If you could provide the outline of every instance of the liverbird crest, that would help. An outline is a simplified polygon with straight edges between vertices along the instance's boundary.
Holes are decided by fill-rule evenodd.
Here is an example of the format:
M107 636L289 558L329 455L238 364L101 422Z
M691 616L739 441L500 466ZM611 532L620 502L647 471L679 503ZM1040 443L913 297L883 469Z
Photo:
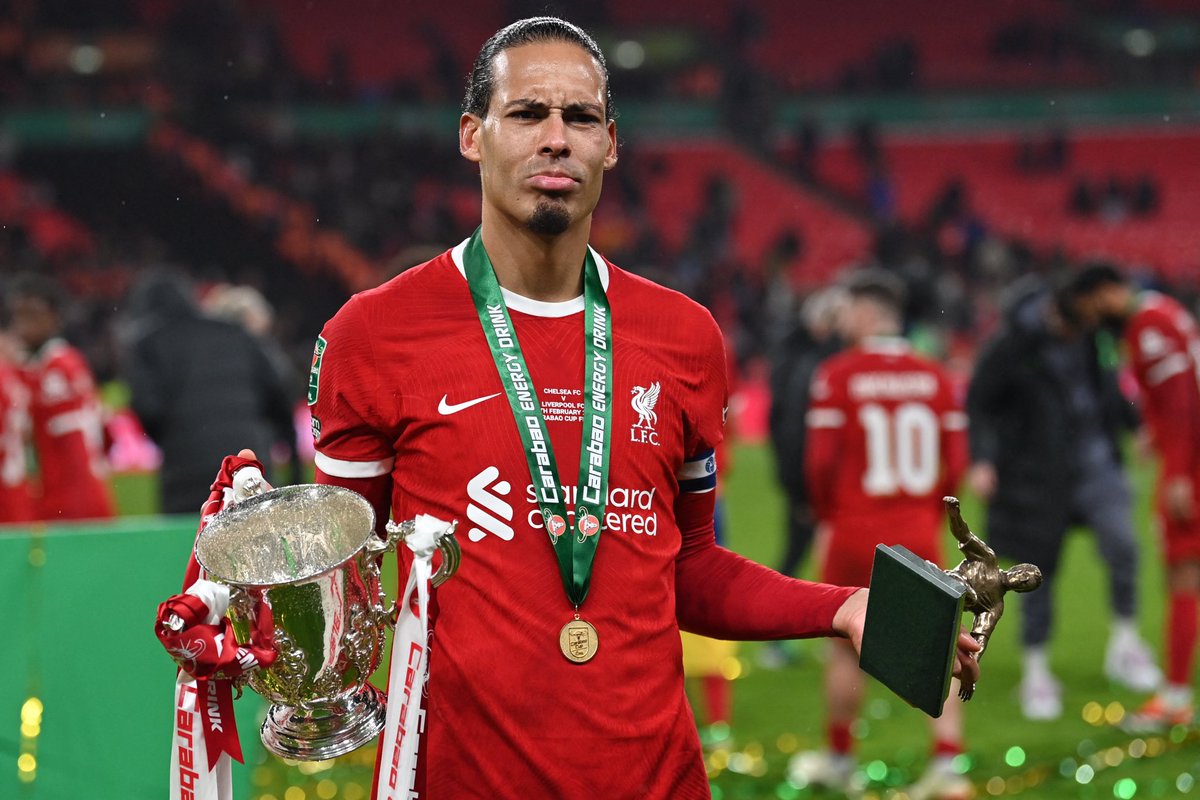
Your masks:
M639 415L639 419L633 427L653 430L657 422L657 416L654 410L660 393L660 383L655 380L649 387L635 386L632 390L633 396L631 402L632 407Z

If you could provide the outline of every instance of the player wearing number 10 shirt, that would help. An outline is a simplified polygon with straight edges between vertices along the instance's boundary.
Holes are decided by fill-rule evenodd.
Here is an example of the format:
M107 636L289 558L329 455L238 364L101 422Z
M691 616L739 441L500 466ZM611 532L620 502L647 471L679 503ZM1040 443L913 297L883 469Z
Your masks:
M950 381L940 365L913 352L905 340L894 336L862 335L851 318L846 333L857 345L825 361L814 379L812 404L807 418L810 440L805 469L819 518L830 527L831 536L821 575L826 581L846 585L869 579L875 544L903 545L923 557L939 563L939 542L944 510L942 497L953 492L967 463L966 419ZM855 305L875 304L869 292L850 287ZM847 315L862 314L851 307Z
M904 286L890 273L867 269L850 278L847 288L849 298L838 324L851 347L823 363L814 378L807 420L808 436L805 470L813 505L822 528L820 580L837 585L866 585L869 581L876 544L900 545L939 565L944 495L952 493L967 464L966 419L947 375L938 364L913 352L900 333ZM828 753L802 754L793 761L794 778L820 783L830 775L844 777L852 768L850 727L858 715L863 682L854 653L834 642L827 665ZM950 762L962 749L959 704L952 697L942 718L934 721L934 760L921 782L910 788L910 797L964 797L971 788Z

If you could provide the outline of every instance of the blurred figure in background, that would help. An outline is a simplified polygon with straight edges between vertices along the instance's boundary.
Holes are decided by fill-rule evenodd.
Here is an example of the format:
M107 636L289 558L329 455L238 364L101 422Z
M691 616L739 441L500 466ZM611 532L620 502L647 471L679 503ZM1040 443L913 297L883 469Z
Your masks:
M812 379L820 364L839 350L841 345L836 329L838 314L846 302L845 291L840 287L831 287L813 293L802 305L797 323L792 331L787 334L772 357L770 376L771 403L769 415L769 429L777 477L787 496L788 514L787 545L779 571L786 575L795 575L812 542L815 521L804 474L804 457L806 441L806 416L809 405Z
M1070 283L1070 294L1083 322L1091 329L1122 334L1139 388L1153 446L1161 460L1156 494L1167 580L1167 604L1164 633L1166 682L1142 708L1126 717L1122 726L1133 732L1160 731L1174 725L1191 725L1194 718L1192 679L1197 639L1197 607L1200 600L1200 514L1196 503L1200 492L1200 338L1197 322L1180 302L1156 292L1136 292L1122 273L1109 264L1091 264L1079 272Z
M132 290L128 305L128 324L122 347L123 370L130 387L132 409L163 454L160 476L161 510L166 513L196 513L204 499L196 490L211 483L213 467L227 454L248 446L265 456L282 437L292 442L292 406L283 377L258 340L240 325L205 316L196 303L191 285L181 277L157 271L146 275Z
M30 427L29 407L30 393L20 373L18 363L19 345L6 331L0 330L0 524L28 522L34 519L34 508L30 492L26 448L29 443Z
M23 375L30 393L30 415L39 476L33 486L37 518L48 521L106 518L114 516L115 508L108 484L101 405L89 366L81 353L62 338L65 295L58 283L41 274L25 273L14 278L7 286L7 302L14 333L24 349Z
M1152 690L1161 676L1138 632L1135 619L1138 555L1132 520L1132 491L1121 461L1120 436L1137 425L1137 414L1120 392L1112 364L1102 364L1093 339L1079 335L1058 294L1042 280L1020 280L1011 290L1004 328L982 348L967 391L972 465L967 477L970 487L988 503L988 539L1000 557L1037 564L1045 577L1043 588L1022 598L1022 678L1019 695L1023 713L1029 719L1055 719L1062 714L1062 688L1050 670L1047 648L1052 629L1053 587L1066 533L1072 524L1083 523L1094 531L1099 551L1108 568L1113 621L1103 669L1111 680L1138 691Z
M221 284L210 289L205 295L203 301L203 310L215 318L238 324L265 343L270 340L271 331L274 321L274 313L270 304L259 291L249 286Z
M273 365L293 407L297 406L302 385L298 375L273 334L275 314L272 306L258 290L250 286L222 284L211 289L204 297L203 307L206 312L216 318L240 325L256 339ZM287 473L276 476L277 485L304 482L293 419L276 431L276 441L286 452L281 454L287 461ZM270 417L274 424L283 426L284 417L280 414Z
M822 361L837 352L841 345L836 329L837 315L846 300L842 287L830 287L812 293L802 304L793 328L785 334L770 356L770 387L771 401L768 423L777 479L786 494L786 541L784 554L778 568L781 573L795 577L812 543L816 522L804 475L804 457L806 442L806 416L809 405L809 394L813 376ZM781 668L789 659L785 643L768 641L759 651L759 663L768 668Z
M926 560L942 564L943 496L953 493L967 464L966 421L947 374L937 363L917 354L901 336L906 289L899 277L877 268L858 272L846 282L847 298L838 325L850 348L822 363L813 381L805 469L812 504L822 525L828 527L817 542L821 581L838 585L862 585L869 582L875 548L885 531L890 544L901 544ZM825 678L828 751L800 753L792 759L788 773L798 785L821 785L844 791L851 788L855 768L851 728L861 712L866 680L847 641L831 640ZM971 782L955 768L954 757L963 752L961 705L954 686L940 718L932 719L933 757L924 775L906 791L912 800L966 798L974 794Z

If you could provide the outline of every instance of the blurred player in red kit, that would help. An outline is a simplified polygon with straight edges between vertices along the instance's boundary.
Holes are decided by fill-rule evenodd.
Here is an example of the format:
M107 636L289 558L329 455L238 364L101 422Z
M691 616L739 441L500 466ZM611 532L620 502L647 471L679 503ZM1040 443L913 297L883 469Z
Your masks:
M30 493L26 455L30 425L29 414L29 392L17 365L19 346L6 332L0 331L0 524L29 522L35 517Z
M1139 710L1129 715L1122 724L1131 730L1159 730L1178 724L1191 724L1194 717L1192 678L1196 650L1198 605L1200 601L1200 433L1200 329L1192 315L1178 301L1154 291L1137 292L1123 274L1109 264L1091 264L1074 275L1068 291L1082 322L1094 329L1112 328L1121 334L1141 393L1142 407L1161 464L1157 490L1157 503L1167 575L1168 603L1165 634L1166 684Z
M99 399L89 366L81 353L61 338L64 296L60 287L49 277L27 273L14 279L8 284L7 301L15 333L27 352L22 372L29 388L33 443L37 454L39 478L34 488L37 518L49 521L113 517L114 506L106 480L107 473Z
M825 531L819 545L820 580L837 585L863 585L869 581L876 544L902 545L927 560L940 564L945 494L952 494L967 464L966 419L948 376L938 364L913 352L901 334L905 289L899 278L883 270L871 269L854 274L846 283L847 300L838 325L851 348L825 361L814 376L811 404L807 415L808 437L805 470L814 508ZM859 715L866 683L854 650L831 641L826 677L828 751L797 754L790 767L794 779L845 790L850 787L855 766L851 744L851 726ZM956 769L952 758L962 752L961 707L953 688L942 716L933 720L934 758L924 776L907 791L911 798L956 798L969 796L972 784Z

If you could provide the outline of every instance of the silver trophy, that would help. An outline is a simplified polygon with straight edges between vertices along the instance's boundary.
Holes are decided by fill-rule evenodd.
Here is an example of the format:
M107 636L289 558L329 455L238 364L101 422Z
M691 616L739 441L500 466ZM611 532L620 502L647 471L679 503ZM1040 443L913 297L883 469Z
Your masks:
M239 641L247 641L263 612L272 614L277 658L270 667L255 669L234 680L239 692L243 682L272 703L261 729L262 742L271 753L294 760L319 761L347 753L376 738L386 722L386 695L368 681L380 663L386 627L394 626L398 612L395 601L385 608L380 583L379 556L396 548L414 529L414 522L388 523L386 541L374 535L375 515L370 503L352 490L326 485L292 485L269 490L223 510L199 533L194 554L211 579L231 587L229 614ZM458 567L461 554L450 524L438 543L443 562L431 578L434 586L442 584Z

